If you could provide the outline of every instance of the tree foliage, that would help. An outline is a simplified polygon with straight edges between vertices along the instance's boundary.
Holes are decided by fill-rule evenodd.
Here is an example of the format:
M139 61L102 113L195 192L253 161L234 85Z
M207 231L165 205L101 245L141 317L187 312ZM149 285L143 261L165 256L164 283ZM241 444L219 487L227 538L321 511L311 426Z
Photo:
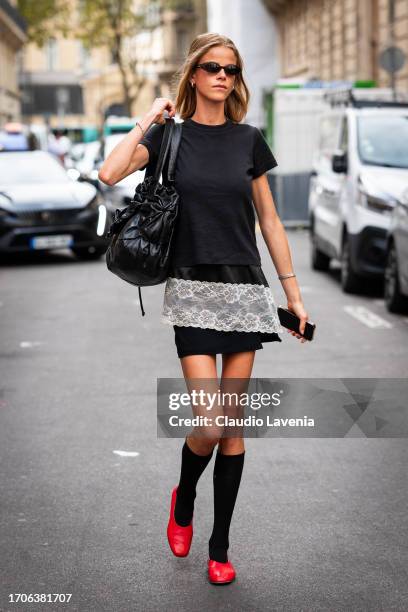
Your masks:
M66 0L18 0L17 6L20 13L28 23L28 40L35 43L39 46L43 46L49 38L57 33L68 36L70 31L70 16L72 9L70 3Z
M136 14L133 9L133 0L82 0L79 4L78 8L79 18L79 30L78 35L82 39L85 46L103 46L107 45L113 49L117 46L125 39L134 36L140 28L143 21L142 17Z
M99 46L109 48L121 74L125 108L130 116L132 107L146 79L138 74L137 69L139 64L132 55L132 38L142 29L144 22L144 14L134 12L134 0L81 0L78 7L78 27L77 36L88 49Z

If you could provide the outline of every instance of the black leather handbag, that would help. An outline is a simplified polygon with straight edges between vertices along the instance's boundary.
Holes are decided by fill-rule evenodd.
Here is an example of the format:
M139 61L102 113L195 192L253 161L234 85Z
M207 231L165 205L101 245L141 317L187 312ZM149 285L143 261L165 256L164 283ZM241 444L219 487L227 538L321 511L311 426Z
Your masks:
M145 315L143 307L140 287L160 284L167 279L171 260L173 235L179 207L179 196L174 187L174 175L178 148L181 136L181 124L176 122L171 118L167 117L157 164L154 173L147 176L149 168L146 172L143 182L137 185L133 199L128 206L122 209L117 209L106 237L112 238L105 255L108 270L127 282L138 286L141 311ZM158 182L163 171L162 183Z

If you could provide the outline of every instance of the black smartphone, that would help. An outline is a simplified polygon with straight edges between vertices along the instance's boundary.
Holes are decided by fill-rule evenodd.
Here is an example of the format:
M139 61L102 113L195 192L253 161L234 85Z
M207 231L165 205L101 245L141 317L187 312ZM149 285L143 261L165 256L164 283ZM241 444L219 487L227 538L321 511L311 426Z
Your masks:
M302 335L299 330L300 324L300 318L291 311L284 307L278 306L277 310L280 322L282 326L292 331L296 332L309 341L313 340L314 332L317 325L307 320L305 327L304 334Z

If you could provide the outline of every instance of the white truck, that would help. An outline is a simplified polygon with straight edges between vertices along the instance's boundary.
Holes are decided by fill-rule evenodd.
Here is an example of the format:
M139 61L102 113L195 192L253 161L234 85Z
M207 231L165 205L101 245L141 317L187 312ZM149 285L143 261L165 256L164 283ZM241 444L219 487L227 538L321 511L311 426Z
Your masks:
M320 116L319 143L314 156L308 206L311 246L311 267L316 270L327 270L332 258L341 262L341 285L344 292L352 293L360 290L362 277L383 280L386 258L386 241L392 212L396 204L406 198L408 187L408 96L400 95L398 100L394 100L390 89L350 90L330 93L325 97L329 108Z

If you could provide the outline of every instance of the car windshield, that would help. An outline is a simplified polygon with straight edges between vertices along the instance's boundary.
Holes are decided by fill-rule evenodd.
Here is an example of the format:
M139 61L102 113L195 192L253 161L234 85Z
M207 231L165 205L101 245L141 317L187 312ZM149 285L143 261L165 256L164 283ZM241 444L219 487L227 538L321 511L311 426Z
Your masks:
M70 180L64 168L52 157L45 154L37 155L35 152L26 154L14 152L16 153L0 153L0 186L16 184L20 185L24 184L59 183L68 183Z
M380 166L403 168L408 168L408 115L384 115L376 114L376 115L361 117L358 118L358 145L360 157L363 163Z

